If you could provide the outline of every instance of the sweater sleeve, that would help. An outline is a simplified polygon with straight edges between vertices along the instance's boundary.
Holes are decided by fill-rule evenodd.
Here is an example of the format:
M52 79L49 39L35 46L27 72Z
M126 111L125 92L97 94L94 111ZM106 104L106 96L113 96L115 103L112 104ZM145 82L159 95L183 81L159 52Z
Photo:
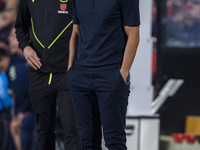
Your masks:
M140 24L140 20L139 5L139 0L121 0L121 7L122 15L123 25L126 26L139 26Z
M77 13L75 0L72 1L73 11L73 24L80 24L79 21L79 19Z

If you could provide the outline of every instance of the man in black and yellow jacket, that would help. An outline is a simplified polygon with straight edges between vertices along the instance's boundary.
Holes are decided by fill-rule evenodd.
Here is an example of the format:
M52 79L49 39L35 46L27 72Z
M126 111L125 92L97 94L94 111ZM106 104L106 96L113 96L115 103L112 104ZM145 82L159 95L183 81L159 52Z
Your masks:
M76 129L72 103L67 85L67 73L69 41L71 35L72 25L72 6L70 0L20 0L15 28L18 41L19 41L19 46L22 50L25 57L30 67L30 99L37 116L38 130L38 140L39 150L55 150L55 136L54 132L55 128L56 100L58 100L58 105L61 116L61 119L64 130L66 136L65 149L70 150L80 150L80 143Z

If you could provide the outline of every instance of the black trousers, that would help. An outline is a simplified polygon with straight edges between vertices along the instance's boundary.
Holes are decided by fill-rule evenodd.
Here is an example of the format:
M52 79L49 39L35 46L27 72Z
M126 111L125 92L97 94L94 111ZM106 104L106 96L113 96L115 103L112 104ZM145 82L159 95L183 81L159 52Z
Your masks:
M105 143L106 147L110 150L127 150L126 143L125 123L126 113L128 103L129 89L130 85L129 78L127 79L127 83L125 83L120 73L120 68L113 69L109 70L95 71L91 71L74 64L68 72L69 87L72 95L73 102L77 123L77 127L81 140L82 146L82 150L101 150L101 137L102 139L101 130L101 126L102 124Z
M38 144L39 150L55 150L55 125L56 107L58 102L59 112L61 116L61 120L64 131L66 137L65 142L65 150L80 150L81 146L77 131L76 132L74 113L71 99L68 87L67 86L67 73L53 73L30 72L30 99L34 110L36 114L38 127Z

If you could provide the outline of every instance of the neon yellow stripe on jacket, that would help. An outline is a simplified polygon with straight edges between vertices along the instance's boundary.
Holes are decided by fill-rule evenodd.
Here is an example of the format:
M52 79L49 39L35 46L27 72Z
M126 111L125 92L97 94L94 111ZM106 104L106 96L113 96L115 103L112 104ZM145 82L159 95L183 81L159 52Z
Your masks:
M49 82L48 84L50 85L52 80L52 73L50 73Z
M58 39L68 27L72 24L73 20L62 30L62 31L56 38L49 46L48 48L49 50L52 46Z
M35 33L33 22L32 18L31 17L32 30L35 38L40 45L44 48L45 48L43 44L40 42Z
M60 0L60 2L65 3L69 2L67 1L69 0Z
M49 45L48 49L50 49L52 46L58 39L65 31L72 23L74 21L72 20L62 31L50 45ZM32 30L34 35L34 36L37 41L42 47L43 48L45 48L45 46L41 43L37 37L35 32L32 18L31 19Z

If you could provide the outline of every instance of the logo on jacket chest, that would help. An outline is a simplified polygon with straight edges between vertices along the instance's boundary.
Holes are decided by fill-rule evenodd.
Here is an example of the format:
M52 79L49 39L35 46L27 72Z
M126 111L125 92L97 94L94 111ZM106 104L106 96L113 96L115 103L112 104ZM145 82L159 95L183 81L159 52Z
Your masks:
M60 4L60 9L62 10L66 10L67 8L67 4Z
M65 10L67 10L67 4L60 4L60 10L58 10L58 13L61 14L68 14L70 12Z

